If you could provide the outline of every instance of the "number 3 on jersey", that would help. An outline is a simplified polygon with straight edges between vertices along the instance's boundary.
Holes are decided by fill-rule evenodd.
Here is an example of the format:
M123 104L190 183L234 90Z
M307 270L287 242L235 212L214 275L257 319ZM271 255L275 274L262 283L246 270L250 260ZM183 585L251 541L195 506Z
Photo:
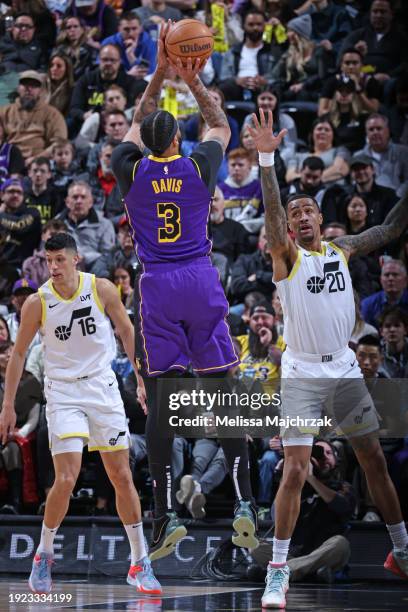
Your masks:
M164 219L164 227L160 227L158 230L158 243L173 242L177 241L181 234L180 207L174 203L170 202L163 203L157 203L157 216Z

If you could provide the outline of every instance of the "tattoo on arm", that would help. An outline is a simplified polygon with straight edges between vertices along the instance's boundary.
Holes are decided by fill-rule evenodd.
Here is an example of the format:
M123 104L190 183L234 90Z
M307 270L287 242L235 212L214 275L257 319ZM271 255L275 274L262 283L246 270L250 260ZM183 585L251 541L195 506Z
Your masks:
M275 170L273 166L269 167L262 167L261 165L260 169L263 200L265 211L265 225L267 242L270 249L274 250L276 248L288 245L287 226L287 222L286 215L281 203L280 192Z
M162 86L165 77L165 73L155 72L143 94L141 99L135 111L133 119L133 124L140 124L146 116L158 109Z
M196 100L203 118L210 128L229 127L228 121L224 111L218 104L215 104L213 99L198 76L197 75L189 85L191 91Z
M367 254L387 244L400 236L408 225L408 193L392 208L382 224L371 228L355 236L346 236L337 238L333 242L338 246L346 251L351 255L362 255Z

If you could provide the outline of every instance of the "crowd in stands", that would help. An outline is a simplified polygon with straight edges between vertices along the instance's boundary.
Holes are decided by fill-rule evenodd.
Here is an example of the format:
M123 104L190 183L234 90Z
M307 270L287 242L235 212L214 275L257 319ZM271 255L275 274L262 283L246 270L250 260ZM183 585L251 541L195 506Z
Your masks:
M401 0L77 0L8 0L0 3L0 400L4 386L4 375L25 299L49 278L43 245L50 236L61 231L70 233L79 245L80 269L113 280L131 317L133 285L138 266L121 197L111 166L112 152L128 130L134 109L155 68L158 30L164 21L194 17L208 24L215 37L214 53L200 75L214 99L226 111L232 135L219 175L211 209L212 253L230 304L230 325L242 363L230 374L235 384L246 382L262 389L278 388L284 329L280 304L272 281L273 269L265 238L263 203L256 149L248 129L253 111L273 109L275 132L286 127L287 133L274 159L283 202L295 192L313 195L321 208L325 241L346 234L357 234L381 222L408 189L408 62L407 31L408 3ZM349 265L355 291L356 321L351 343L370 389L381 379L408 379L408 232L399 241L366 256L352 257ZM53 477L41 387L44 375L41 336L37 335L32 342L16 403L18 417L15 435L0 452L0 512L21 513L41 509ZM186 487L196 487L185 512L202 519L212 494L228 476L222 452L215 439L191 440L175 438L173 466L176 482L183 481L176 498L182 507ZM120 343L114 365L130 423L135 480L139 482L144 469L143 510L150 510L143 413L136 400L136 379ZM169 71L161 96L161 107L177 116L183 136L182 153L189 156L208 129L187 86ZM262 518L268 517L276 490L275 472L283 454L279 437L254 440L248 434L255 487ZM358 494L353 517L380 520L346 441L335 440L343 479L353 482ZM387 461L408 519L408 437L382 438ZM96 514L110 513L112 497L100 459L91 455Z

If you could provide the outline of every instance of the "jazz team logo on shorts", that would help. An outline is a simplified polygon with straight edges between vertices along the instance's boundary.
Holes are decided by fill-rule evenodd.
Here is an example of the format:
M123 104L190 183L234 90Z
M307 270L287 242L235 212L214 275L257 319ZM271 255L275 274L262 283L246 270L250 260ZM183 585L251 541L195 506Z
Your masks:
M120 436L123 436L127 433L124 431L120 432L119 432L116 438L113 438L109 439L109 444L110 446L114 446L116 445L118 440Z
M317 276L312 276L307 280L306 285L309 292L316 294L322 292L326 285L326 280L328 283L328 289L329 293L333 293L345 290L345 281L343 273L339 268L341 263L337 261L324 264L323 269L323 277Z
M96 327L94 317L89 316L93 307L89 306L84 308L73 310L70 321L68 325L61 325L57 326L54 332L57 339L61 341L67 341L71 337L72 329L74 323L76 320L81 328L83 336L94 334L96 331Z

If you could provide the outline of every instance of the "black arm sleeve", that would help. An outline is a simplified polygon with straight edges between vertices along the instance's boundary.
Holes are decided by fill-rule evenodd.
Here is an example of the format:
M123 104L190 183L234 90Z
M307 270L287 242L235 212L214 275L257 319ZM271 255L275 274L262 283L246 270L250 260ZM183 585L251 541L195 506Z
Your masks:
M114 148L112 155L111 163L114 175L115 175L122 197L126 196L130 189L133 181L133 171L136 162L142 159L143 155L138 146L132 142L126 141L128 142L123 142Z
M217 179L217 175L223 159L223 152L220 143L214 140L209 140L199 144L190 157L196 162L200 170L202 180L206 185L211 195L213 196Z

